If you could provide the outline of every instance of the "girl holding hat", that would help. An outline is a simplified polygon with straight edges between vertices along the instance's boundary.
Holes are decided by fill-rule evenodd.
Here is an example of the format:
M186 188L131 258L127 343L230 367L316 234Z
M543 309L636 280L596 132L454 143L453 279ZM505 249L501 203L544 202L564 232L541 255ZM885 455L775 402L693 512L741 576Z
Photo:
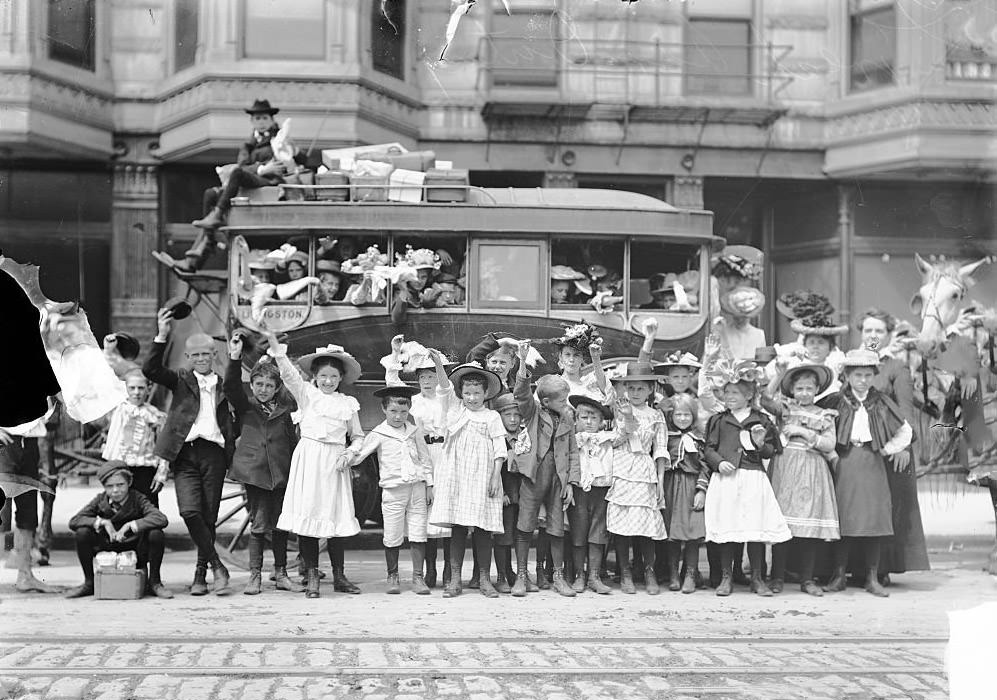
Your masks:
M448 379L442 355L438 351L430 350L438 380L437 392L446 415L444 449L437 474L434 500L429 520L431 525L452 527L450 554L452 577L444 592L444 597L456 597L462 593L461 573L469 528L474 528L473 541L479 568L481 594L495 598L498 594L490 580L491 556L491 533L503 533L503 487L501 479L501 466L507 455L506 431L499 413L486 407L486 402L501 392L501 381L498 375L473 363L461 365L451 371Z
M636 593L630 562L630 541L636 537L643 558L647 594L656 595L659 591L654 570L655 558L654 540L666 540L667 532L660 510L664 501L664 474L669 464L667 432L662 414L648 404L659 378L653 372L650 363L634 362L628 364L625 375L613 379L615 392L631 404L636 427L625 444L614 450L612 484L607 495L607 530L615 536L618 563L621 569L621 591L630 594Z
M752 571L750 585L752 592L765 596L773 595L762 580L765 545L785 542L791 538L791 533L782 514L765 471L763 460L772 458L781 448L777 431L768 418L753 406L756 393L756 380L761 373L752 361L736 362L724 359L708 367L707 376L714 391L719 392L726 407L724 411L711 417L706 430L704 456L713 473L706 496L705 519L707 540L721 545L721 581L716 590L717 596L726 596L732 593L734 557L741 543L746 543Z
M360 592L345 576L343 565L344 548L342 539L358 534L361 528L355 516L349 463L357 456L364 436L359 419L359 405L356 399L339 392L340 386L354 383L362 373L359 363L340 346L328 345L300 358L297 363L311 381L305 381L286 355L286 347L279 344L273 332L266 329L266 337L275 356L283 383L297 402L300 413L300 439L292 455L287 487L277 528L299 534L299 548L307 570L307 598L319 598L318 538L327 538L333 566L335 590L352 593Z
M831 468L837 458L834 452L836 411L814 405L815 397L826 391L833 378L831 370L824 365L802 364L784 371L770 382L767 397L763 397L762 404L778 420L785 445L784 450L773 458L770 467L770 480L778 503L799 550L800 560L801 590L809 595L822 596L822 591L814 580L814 565L818 540L833 541L839 539L838 511ZM769 588L778 595L783 589L788 549L788 542L773 545L773 562Z
M835 483L841 539L835 551L834 573L825 590L833 592L842 591L846 588L846 570L851 549L862 548L865 557L866 590L875 596L886 597L888 593L878 580L882 540L893 535L892 502L887 469L903 473L910 465L910 455L907 450L913 437L912 429L896 403L873 387L880 359L875 350L859 349L847 352L844 362L845 390L825 398L824 405L837 411L837 451L839 458Z
M391 354L381 359L381 364L385 368L387 385L402 384L401 373L414 376L419 388L419 393L412 396L410 414L424 435L433 467L434 483L439 480L439 472L444 450L444 438L446 430L446 414L442 400L436 393L439 381L434 360L429 353L429 349L414 341L405 342L404 335L397 335L391 339ZM444 553L444 563L442 581L444 586L448 585L451 577L449 550L451 531L449 527L428 524L425 561L425 582L429 588L435 588L437 580L437 551L439 542ZM444 359L444 365L454 365Z

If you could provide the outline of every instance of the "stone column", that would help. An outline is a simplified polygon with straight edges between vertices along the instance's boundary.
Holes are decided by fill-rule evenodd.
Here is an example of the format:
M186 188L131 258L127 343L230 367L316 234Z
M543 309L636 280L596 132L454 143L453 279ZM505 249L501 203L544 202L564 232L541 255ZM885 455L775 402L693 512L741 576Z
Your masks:
M113 181L111 266L111 330L126 332L135 336L146 350L156 332L155 319L158 303L158 285L160 266L151 255L157 246L159 235L159 199L158 168L147 154L147 147L152 138L145 138L140 141L147 146L144 150L136 140L124 145L127 151L120 161L114 162Z
M676 207L680 208L701 210L704 206L703 191L703 176L677 175L673 179L672 197L669 203Z
M839 291L838 308L842 325L847 325L851 328L854 276L853 272L854 256L853 246L854 234L854 221L852 208L853 198L853 190L851 186L840 184L837 188L838 210L837 235L839 243ZM852 347L849 342L846 347ZM853 333L850 329L849 336Z
M577 183L574 172L560 171L549 171L544 174L543 186L546 188L577 188Z

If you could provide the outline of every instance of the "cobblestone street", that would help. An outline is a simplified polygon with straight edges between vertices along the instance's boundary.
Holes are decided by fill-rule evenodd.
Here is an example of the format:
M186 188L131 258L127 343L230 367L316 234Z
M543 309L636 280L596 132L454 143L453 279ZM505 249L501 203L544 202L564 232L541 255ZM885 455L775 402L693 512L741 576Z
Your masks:
M347 565L365 591L361 596L335 595L327 585L318 601L267 589L260 597L191 598L181 590L192 564L192 553L170 554L165 574L178 596L174 601L75 601L11 594L12 571L0 570L5 636L0 644L0 697L7 699L172 700L215 698L219 700L355 698L405 700L420 698L628 698L935 699L948 697L943 665L948 626L945 612L977 605L981 586L994 589L994 582L979 572L973 553L941 561L934 571L898 576L889 599L877 600L858 589L814 600L790 588L780 597L763 599L739 590L726 601L706 591L689 596L664 592L659 597L585 594L571 601L547 592L521 599L486 600L472 590L459 599L384 595L379 552L351 552ZM72 583L77 574L67 553L59 552L54 566L41 570L52 583ZM236 576L236 591L245 574Z

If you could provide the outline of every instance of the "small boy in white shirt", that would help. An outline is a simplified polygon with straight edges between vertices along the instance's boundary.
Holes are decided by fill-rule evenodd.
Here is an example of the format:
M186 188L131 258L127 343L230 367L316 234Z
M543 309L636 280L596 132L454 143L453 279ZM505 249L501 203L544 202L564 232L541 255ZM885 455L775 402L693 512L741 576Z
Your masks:
M419 393L418 389L403 384L383 387L373 393L381 399L385 420L374 428L366 435L359 453L351 463L358 464L372 453L377 452L380 469L379 485L382 489L383 540L387 570L388 594L400 594L398 570L399 551L407 533L410 544L413 569L413 591L419 595L430 595L430 590L423 577L427 534L428 508L433 499L433 467L423 431L408 421L412 396Z

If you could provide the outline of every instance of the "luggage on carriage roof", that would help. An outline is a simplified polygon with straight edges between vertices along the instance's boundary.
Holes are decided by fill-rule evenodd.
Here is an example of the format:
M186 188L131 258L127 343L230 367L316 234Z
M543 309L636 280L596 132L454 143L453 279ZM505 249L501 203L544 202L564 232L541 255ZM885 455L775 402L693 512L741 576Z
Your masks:
M468 197L469 173L467 169L445 169L433 168L427 171L425 180L426 192L426 202L466 202Z

